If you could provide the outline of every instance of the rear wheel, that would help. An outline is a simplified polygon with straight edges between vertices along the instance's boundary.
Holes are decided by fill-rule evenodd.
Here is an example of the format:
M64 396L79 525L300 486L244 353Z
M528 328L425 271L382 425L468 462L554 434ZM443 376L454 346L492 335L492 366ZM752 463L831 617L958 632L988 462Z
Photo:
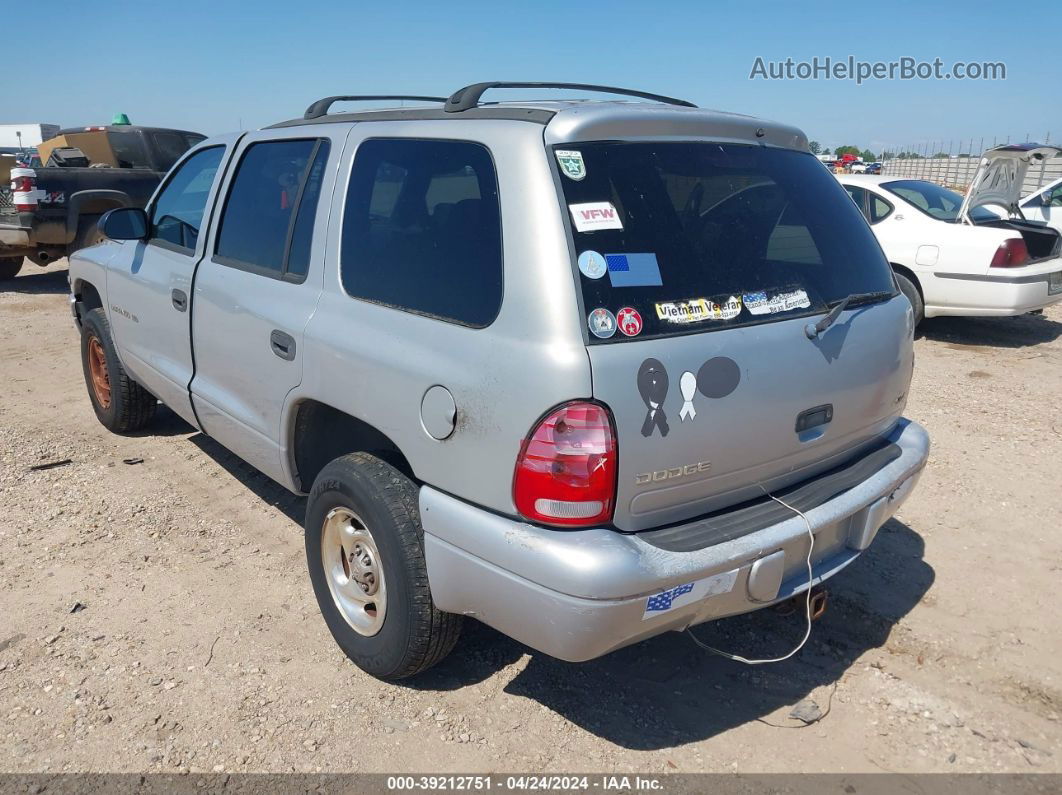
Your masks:
M917 286L909 279L899 272L895 272L897 283L901 291L911 304L914 314L914 320L916 327L924 318L924 303Z
M18 274L21 269L24 262L24 257L8 257L6 258L0 258L0 281L4 281L12 279Z
M102 308L96 308L86 313L82 323L82 340L81 347L83 368L88 393L97 418L109 430L116 433L126 433L141 429L153 419L158 405L157 399L130 377L121 365L112 341L106 316Z
M374 677L393 680L414 676L437 663L453 649L460 632L463 617L438 611L432 599L426 571L416 485L402 473L375 456L355 452L332 461L319 474L310 493L305 517L305 544L309 574L322 615L336 643L357 666Z

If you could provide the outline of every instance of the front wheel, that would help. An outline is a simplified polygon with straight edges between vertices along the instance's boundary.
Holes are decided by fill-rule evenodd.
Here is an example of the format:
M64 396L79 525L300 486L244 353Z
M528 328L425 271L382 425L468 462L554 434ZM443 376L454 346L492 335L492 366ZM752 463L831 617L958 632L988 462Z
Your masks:
M82 321L82 333L81 348L83 368L87 389L95 413L101 424L114 433L127 433L141 429L151 421L156 413L158 402L156 398L130 377L123 367L117 355L103 308L96 308L86 313Z
M5 258L0 258L0 281L4 281L12 279L18 274L22 267L24 262L24 257L7 257Z
M452 650L460 633L462 617L437 610L432 599L426 571L416 486L410 479L380 459L365 453L352 453L332 461L319 474L310 493L305 517L305 546L310 579L325 622L337 644L358 667L378 679L395 680L413 676L436 664Z

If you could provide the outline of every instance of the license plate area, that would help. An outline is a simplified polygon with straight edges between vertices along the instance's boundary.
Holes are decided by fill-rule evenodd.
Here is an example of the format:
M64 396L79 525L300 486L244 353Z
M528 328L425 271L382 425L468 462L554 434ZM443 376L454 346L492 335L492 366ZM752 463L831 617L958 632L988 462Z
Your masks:
M1049 274L1048 289L1048 293L1051 295L1062 293L1062 271Z

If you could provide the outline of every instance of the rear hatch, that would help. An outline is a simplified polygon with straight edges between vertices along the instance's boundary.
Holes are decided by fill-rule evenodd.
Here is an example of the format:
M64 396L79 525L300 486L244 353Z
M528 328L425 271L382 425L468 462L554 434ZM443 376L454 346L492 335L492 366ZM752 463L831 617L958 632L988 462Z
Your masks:
M555 147L560 181L571 218L595 397L612 410L616 426L619 460L615 526L630 531L671 524L751 499L818 474L864 452L894 425L904 406L913 363L909 304L896 291L890 268L856 205L811 154L765 146L700 142L595 142ZM804 329L849 296L854 296L831 327L811 340Z

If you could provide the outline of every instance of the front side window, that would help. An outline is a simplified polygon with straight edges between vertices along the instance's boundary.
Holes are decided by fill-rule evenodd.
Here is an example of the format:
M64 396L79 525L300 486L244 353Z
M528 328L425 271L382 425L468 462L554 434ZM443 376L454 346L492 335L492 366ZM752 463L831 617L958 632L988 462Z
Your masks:
M294 281L301 281L307 273L315 212L329 146L324 139L266 141L251 144L243 154L232 181L220 220L215 252L217 260L223 264Z
M361 143L355 159L346 200L340 257L343 288L354 297L476 328L490 325L500 309L503 282L499 201L496 174L489 150L474 142L400 139L371 139Z
M194 252L208 197L224 152L224 147L219 146L203 149L193 154L179 166L155 201L151 216L150 242L156 242L189 254Z
M629 336L666 336L754 324L814 314L854 293L885 297L894 293L891 271L859 209L837 181L811 155L788 150L736 144L666 142L596 142L558 146L554 152L574 241L590 343L614 342Z

